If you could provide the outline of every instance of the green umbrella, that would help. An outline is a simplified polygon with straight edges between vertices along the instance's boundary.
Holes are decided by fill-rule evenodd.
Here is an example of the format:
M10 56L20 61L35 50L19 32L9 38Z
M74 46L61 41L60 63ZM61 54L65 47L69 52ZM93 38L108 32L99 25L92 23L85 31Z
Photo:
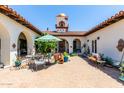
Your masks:
M37 41L50 42L57 42L62 41L62 40L54 36L50 35L47 35L40 37L34 40Z

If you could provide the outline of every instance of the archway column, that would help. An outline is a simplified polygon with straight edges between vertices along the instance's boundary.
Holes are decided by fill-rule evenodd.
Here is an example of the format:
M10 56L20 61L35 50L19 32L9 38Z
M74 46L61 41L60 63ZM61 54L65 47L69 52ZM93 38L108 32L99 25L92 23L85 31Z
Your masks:
M69 39L68 41L69 45L69 53L73 53L73 40Z
M15 60L16 62L17 52L18 52L17 49L17 43L16 42L18 41L16 41L18 37L18 35L14 36L11 36L10 41L10 65L14 65Z

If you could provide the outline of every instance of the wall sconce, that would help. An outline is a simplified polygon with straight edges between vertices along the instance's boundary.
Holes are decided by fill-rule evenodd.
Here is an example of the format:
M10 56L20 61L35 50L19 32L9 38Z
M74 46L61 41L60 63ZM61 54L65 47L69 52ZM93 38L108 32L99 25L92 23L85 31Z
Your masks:
M101 37L97 37L97 40L101 39L99 38Z
M14 42L12 46L14 49L16 46L16 44Z

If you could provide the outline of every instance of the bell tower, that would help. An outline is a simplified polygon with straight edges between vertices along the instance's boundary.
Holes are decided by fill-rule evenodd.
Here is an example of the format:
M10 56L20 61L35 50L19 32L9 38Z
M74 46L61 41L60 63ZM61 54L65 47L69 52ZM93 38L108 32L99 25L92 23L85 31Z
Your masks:
M62 13L56 16L56 31L59 32L68 32L68 16L67 16L63 13Z

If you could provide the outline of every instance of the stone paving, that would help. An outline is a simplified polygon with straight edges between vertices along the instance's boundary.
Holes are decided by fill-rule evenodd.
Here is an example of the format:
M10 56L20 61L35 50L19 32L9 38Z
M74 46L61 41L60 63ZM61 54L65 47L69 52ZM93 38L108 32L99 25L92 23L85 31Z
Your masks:
M15 87L20 88L57 88L122 88L122 87L124 88L123 82L121 82L117 80L119 72L119 71L113 68L104 67L96 66L94 63L88 62L81 58L77 56L70 58L70 61L63 64L56 64L46 69L43 69L36 72L33 72L30 70L23 69L19 70L12 70L12 71L8 69L0 70L0 87L5 87L10 88L8 87L17 88Z

